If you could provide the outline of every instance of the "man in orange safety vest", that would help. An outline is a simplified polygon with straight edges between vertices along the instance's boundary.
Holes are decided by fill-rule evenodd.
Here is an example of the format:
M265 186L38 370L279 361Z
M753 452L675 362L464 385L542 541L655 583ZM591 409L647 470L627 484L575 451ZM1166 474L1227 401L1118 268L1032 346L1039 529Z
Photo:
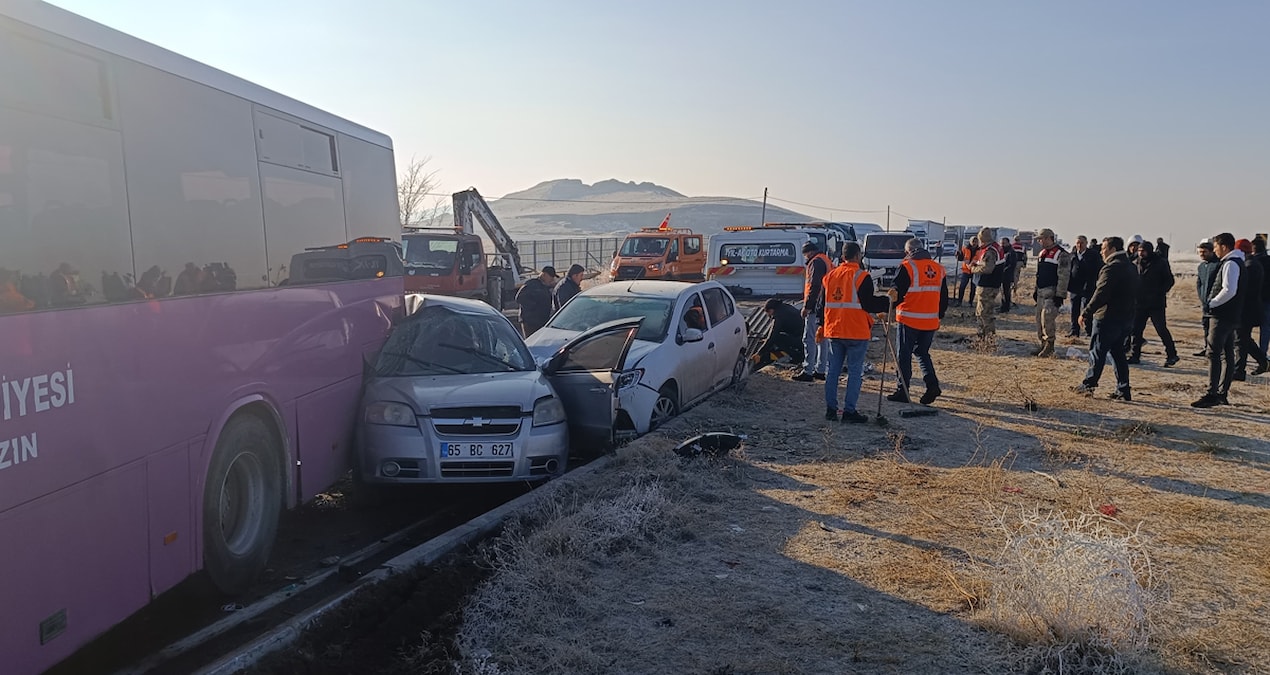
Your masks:
M860 267L861 249L857 242L847 242L843 248L843 263L826 275L820 300L824 314L823 335L830 348L829 363L825 385L826 420L838 421L838 382L845 363L848 377L841 419L842 423L860 423L869 421L867 417L857 411L857 404L863 381L863 366L872 331L873 313L887 311L890 303L886 297L874 295L874 286L869 273Z
M893 286L887 293L896 305L896 318L898 325L897 369L900 378L895 392L888 396L888 400L907 403L910 399L908 392L912 373L912 358L915 354L926 388L919 402L925 406L931 404L942 392L929 351L935 334L946 311L949 303L946 273L942 265L932 259L919 240L914 238L905 243L906 258L897 271Z

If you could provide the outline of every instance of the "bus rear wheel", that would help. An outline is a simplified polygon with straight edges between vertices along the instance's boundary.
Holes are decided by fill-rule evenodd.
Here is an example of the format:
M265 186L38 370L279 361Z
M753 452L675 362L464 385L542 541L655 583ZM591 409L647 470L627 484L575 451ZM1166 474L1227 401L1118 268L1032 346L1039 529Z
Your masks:
M222 592L233 595L245 592L265 568L276 536L282 505L281 449L274 434L266 423L255 415L238 415L227 424L218 440L206 481L203 503L204 566L213 584Z

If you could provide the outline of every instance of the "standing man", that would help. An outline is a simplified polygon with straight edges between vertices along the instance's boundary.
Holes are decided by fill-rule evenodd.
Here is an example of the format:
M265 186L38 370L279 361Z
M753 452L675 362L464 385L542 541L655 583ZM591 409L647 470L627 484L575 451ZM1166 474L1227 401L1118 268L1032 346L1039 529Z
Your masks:
M1264 310L1261 293L1264 282L1264 269L1253 257L1252 243L1246 239L1239 239L1236 243L1236 248L1244 254L1246 260L1244 273L1247 278L1247 292L1244 301L1244 308L1237 334L1236 347L1237 355L1233 378L1236 381L1245 381L1247 377L1247 363L1250 356L1259 365L1252 375L1259 375L1270 370L1266 355L1252 339L1252 329L1261 326L1264 316Z
M960 268L957 297L954 305L961 308L968 285L970 290L970 295L969 299L972 305L975 301L975 291L976 287L973 283L974 277L971 266L979 248L979 243L977 237L969 237L963 244L958 253L957 260L961 262Z
M780 299L772 298L767 300L764 306L764 312L772 321L767 340L763 343L755 357L754 372L772 363L778 358L780 353L788 354L794 363L802 363L804 358L802 338L805 322L798 309Z
M1080 325L1091 326L1090 365L1082 382L1075 389L1078 393L1091 394L1095 391L1109 355L1113 361L1116 378L1116 389L1109 397L1114 400L1131 401L1128 365L1125 352L1125 344L1132 328L1134 305L1140 276L1124 251L1123 238L1109 237L1103 240L1101 253L1106 264L1101 268L1094 293L1080 317Z
M569 269L565 278L559 281L553 291L552 312L556 312L562 307L574 296L581 292L581 282L586 270L580 264L573 264Z
M1209 356L1208 345L1208 339L1211 322L1209 300L1220 266L1220 259L1216 256L1212 242L1208 240L1202 240L1197 246L1197 252L1201 260L1197 268L1197 276L1196 287L1202 310L1202 324L1204 336L1204 347L1193 356L1204 357Z
M985 339L995 338L995 317L998 307L1004 269L1002 265L1004 254L1001 247L995 240L995 230L986 227L981 229L977 236L980 243L980 247L971 265L979 291L976 312L980 325L978 336Z
M873 283L868 272L860 268L861 249L857 242L847 242L843 248L843 262L825 277L823 297L824 337L830 348L829 376L825 383L826 420L838 421L838 406L837 399L839 376L845 364L848 377L841 419L842 423L861 423L869 421L867 417L856 410L863 381L863 364L870 340L873 320L871 313L889 311L889 299L884 296L875 296Z
M1054 355L1054 348L1057 335L1056 321L1068 287L1071 264L1070 254L1057 244L1055 233L1050 228L1042 228L1037 236L1042 248L1037 257L1036 272L1036 320L1039 348L1033 355L1039 357L1050 357Z
M539 276L526 282L516 293L515 299L519 307L519 319L522 329L523 335L527 337L545 325L550 318L553 304L552 289L558 278L556 271L553 266L544 266Z
M893 286L888 292L891 301L895 303L899 345L896 360L898 375L897 390L887 397L891 401L908 403L911 399L908 395L912 372L912 358L915 354L926 386L920 401L922 405L930 405L942 392L929 350L936 332L947 309L949 300L946 273L942 265L934 261L916 238L907 240L905 248L907 256L897 271Z
M1265 239L1259 236L1252 240L1252 246L1254 254L1251 262L1261 265L1263 280L1261 294L1263 310L1262 321L1259 327L1259 340L1258 345L1261 352L1265 354L1270 346L1270 255L1267 255L1267 243Z
M1071 257L1068 290L1071 302L1071 321L1069 337L1079 337L1081 333L1079 322L1080 314L1092 295L1102 264L1100 250L1090 249L1087 237L1082 235L1077 238Z
M1002 266L1003 270L1001 281L1001 298L1000 313L1008 313L1012 307L1012 289L1017 279L1018 265L1018 256L1013 247L1010 238L1004 236L1000 243Z
M1243 274L1244 260L1242 252L1235 248L1235 239L1231 233L1221 233L1212 239L1214 252L1220 259L1220 267L1208 299L1211 321L1206 346L1209 353L1209 387L1204 396L1192 403L1192 407L1207 408L1219 405L1229 405L1228 394L1234 373L1236 332L1243 312L1243 303L1247 290L1247 277Z
M803 338L805 354L804 371L792 379L796 381L807 382L826 379L825 375L830 356L828 345L824 342L816 343L816 333L822 322L823 316L818 310L819 300L823 295L823 281L832 266L827 256L821 252L815 242L810 240L803 245L802 251L806 259L804 296L802 314L804 321L804 329Z
M1154 252L1154 248L1151 242L1142 242L1136 264L1140 275L1140 285L1135 315L1131 353L1128 361L1131 365L1140 363L1141 350L1145 343L1144 333L1148 320L1152 324L1160 338L1166 352L1164 367L1170 367L1180 362L1174 341L1168 328L1166 318L1167 296L1175 282L1169 263Z
M1157 237L1156 243L1154 248L1156 256L1157 255L1167 262L1169 255L1170 245L1161 237Z

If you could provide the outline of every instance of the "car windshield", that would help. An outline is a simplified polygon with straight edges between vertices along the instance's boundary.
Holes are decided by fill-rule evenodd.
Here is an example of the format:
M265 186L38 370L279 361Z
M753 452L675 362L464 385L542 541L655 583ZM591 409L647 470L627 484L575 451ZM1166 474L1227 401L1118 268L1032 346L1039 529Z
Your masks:
M629 296L580 295L575 297L550 320L549 327L564 330L582 332L604 323L627 318L644 318L636 337L637 339L653 342L661 342L665 339L674 305L672 300L660 298Z
M624 242L620 251L620 256L631 257L661 257L669 245L669 238L641 237L628 237Z
M494 315L461 313L442 306L435 305L424 307L394 327L374 366L375 375L386 377L511 372L534 370L536 364L520 336L504 318Z
M871 235L866 238L863 255L867 257L888 257L901 258L905 256L904 245L911 235L893 236L879 236Z
M445 237L421 235L408 235L403 237L404 255L405 263L410 266L443 270L449 270L453 268L458 248L458 239L451 237Z

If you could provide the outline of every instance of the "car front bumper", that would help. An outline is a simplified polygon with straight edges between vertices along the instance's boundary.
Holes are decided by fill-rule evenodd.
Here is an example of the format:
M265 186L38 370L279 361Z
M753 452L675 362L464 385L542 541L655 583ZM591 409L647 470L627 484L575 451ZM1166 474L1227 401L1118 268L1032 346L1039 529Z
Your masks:
M363 482L381 484L471 483L538 481L563 474L567 467L569 441L567 424L563 422L533 428L530 417L523 417L516 432L508 434L442 434L435 429L431 418L421 417L415 427L380 425L361 423L358 428L355 468ZM442 444L482 445L486 456L450 458L441 457ZM513 457L489 455L494 446L509 443L513 445Z

